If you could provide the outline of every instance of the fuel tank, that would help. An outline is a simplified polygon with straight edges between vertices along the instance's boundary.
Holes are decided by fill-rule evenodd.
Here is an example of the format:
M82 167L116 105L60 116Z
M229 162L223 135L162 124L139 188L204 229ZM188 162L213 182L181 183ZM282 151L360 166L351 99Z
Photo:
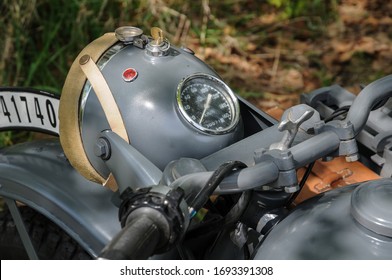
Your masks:
M299 205L267 235L260 245L259 250L255 255L255 259L392 259L392 179L380 179L337 189L318 195Z

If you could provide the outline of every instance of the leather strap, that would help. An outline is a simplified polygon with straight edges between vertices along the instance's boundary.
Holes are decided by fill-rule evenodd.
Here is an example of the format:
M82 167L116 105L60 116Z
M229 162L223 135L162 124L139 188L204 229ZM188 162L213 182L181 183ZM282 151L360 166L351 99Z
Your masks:
M127 142L129 143L129 141L125 126L120 112L116 102L108 85L102 73L94 62L88 54L86 54L80 58L79 63L82 70L91 84L95 92L102 107L104 112L112 131L116 133Z
M114 33L107 33L89 44L84 48L75 60L72 65L65 81L60 99L59 112L59 127L60 141L65 154L73 167L83 176L87 179L107 186L113 190L117 189L114 178L103 178L95 169L91 164L85 152L81 135L81 129L79 123L79 105L82 89L86 81L86 77L80 67L79 61L84 55L88 55L92 61L97 61L105 51L118 42Z

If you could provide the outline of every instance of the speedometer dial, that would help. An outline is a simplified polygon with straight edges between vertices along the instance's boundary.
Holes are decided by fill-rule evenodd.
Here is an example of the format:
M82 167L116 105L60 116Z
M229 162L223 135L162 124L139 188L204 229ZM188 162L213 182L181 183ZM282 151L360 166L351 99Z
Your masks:
M239 120L239 107L238 100L228 86L216 77L205 74L195 74L186 78L179 84L177 92L177 100L180 111L183 116L188 122L201 131L213 134L223 134L228 132L235 128Z

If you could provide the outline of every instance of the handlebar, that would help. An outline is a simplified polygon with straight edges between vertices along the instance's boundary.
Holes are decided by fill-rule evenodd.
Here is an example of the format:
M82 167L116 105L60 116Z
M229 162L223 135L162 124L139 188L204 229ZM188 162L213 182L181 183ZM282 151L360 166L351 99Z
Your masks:
M142 189L135 192L129 188L121 194L122 202L119 213L119 217L123 228L101 252L100 259L145 259L157 253L164 253L171 249L182 237L189 224L189 217L186 205L183 201L184 193L182 189L170 189L166 187L154 187L156 188Z
M278 179L279 173L279 167L271 160L265 160L251 167L245 168L230 175L223 180L215 192L217 194L225 194L241 192L259 187L270 183ZM333 131L326 131L292 147L288 150L293 156L295 168L300 168L322 157L330 154L339 148L340 140L338 136ZM214 172L199 172L184 176L174 181L170 187L173 188L181 187L186 192L196 186L204 186Z
M128 217L126 225L101 252L99 259L128 260L145 259L151 256L160 245L162 236L164 236L165 220L162 214L150 208L147 208L142 211L135 212L132 216Z
M354 132L356 136L359 133L365 125L371 111L376 104L382 100L392 95L392 75L390 75L373 82L364 88L360 93L355 99L350 109L346 118L346 121L350 121L354 127Z

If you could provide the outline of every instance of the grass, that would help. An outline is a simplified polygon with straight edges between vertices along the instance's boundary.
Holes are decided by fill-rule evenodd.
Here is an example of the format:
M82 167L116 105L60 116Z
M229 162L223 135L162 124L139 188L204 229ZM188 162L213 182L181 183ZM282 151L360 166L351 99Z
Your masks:
M127 0L105 1L91 0L3 0L0 5L1 17L0 33L4 34L0 42L0 47L4 50L0 65L0 85L37 87L56 92L60 91L67 72L73 59L85 45L106 32L113 31L117 26L128 25L140 26L146 31L153 26L159 26L163 28L174 44L185 43L188 36L199 41L206 46L221 46L222 38L228 30L232 30L234 34L241 31L237 30L237 26L246 26L249 22L262 14L261 6L258 1L230 0L222 1L204 0L200 1L160 0L135 1ZM293 13L286 11L290 8L295 10L296 16L313 8L324 9L326 5L323 1L316 5L305 4L309 1L297 1L295 6L289 1L280 0L282 13L286 18L291 17ZM251 6L241 14L237 15L243 5ZM252 12L252 4L255 8ZM250 34L241 34L245 36Z
M113 1L59 0L55 1L49 0L2 0L0 7L0 34L1 32L0 47L4 52L0 56L0 86L19 86L36 88L59 94L70 66L73 60L84 46L104 33L110 31L123 24L134 25L139 25L143 22L151 24L155 21L151 13L147 13L154 1ZM19 142L20 133L7 133L0 133L0 147Z

